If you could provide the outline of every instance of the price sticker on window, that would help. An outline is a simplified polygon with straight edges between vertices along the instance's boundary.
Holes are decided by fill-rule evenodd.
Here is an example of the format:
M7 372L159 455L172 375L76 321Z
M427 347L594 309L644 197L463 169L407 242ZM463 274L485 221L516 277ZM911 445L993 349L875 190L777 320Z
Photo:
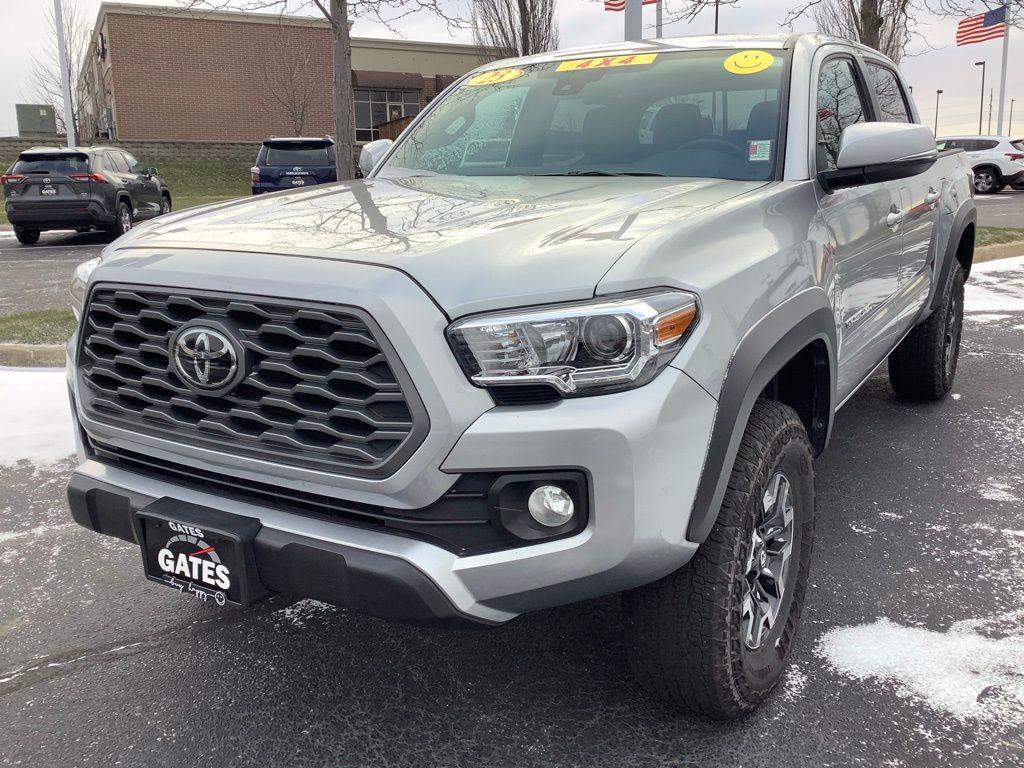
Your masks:
M468 79L465 84L471 86L475 86L496 85L512 81L519 78L525 74L523 70L514 68L503 68L480 73Z

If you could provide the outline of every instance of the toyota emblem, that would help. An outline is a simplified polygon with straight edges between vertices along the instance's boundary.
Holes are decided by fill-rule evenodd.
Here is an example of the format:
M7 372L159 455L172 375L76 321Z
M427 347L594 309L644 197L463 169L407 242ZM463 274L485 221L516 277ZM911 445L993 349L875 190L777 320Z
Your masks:
M199 325L183 328L174 338L171 344L171 355L175 373L191 388L210 394L223 392L236 383L240 369L239 362L240 354L235 344L227 335L211 327Z

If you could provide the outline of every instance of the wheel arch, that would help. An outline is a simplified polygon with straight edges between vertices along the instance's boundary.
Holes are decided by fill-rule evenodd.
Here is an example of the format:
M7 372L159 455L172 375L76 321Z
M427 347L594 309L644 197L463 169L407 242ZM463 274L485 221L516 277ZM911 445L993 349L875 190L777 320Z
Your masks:
M928 313L935 311L941 305L942 297L941 286L945 285L946 280L953 263L959 263L964 272L965 281L969 276L972 267L975 245L977 221L977 207L972 204L963 206L957 213L950 231L950 236L942 252L942 260L933 271L934 278L928 303Z
M710 532L718 515L741 440L755 402L761 397L768 397L793 407L804 423L816 456L825 449L830 435L836 402L836 378L837 334L834 314L823 288L808 288L771 310L743 336L733 353L720 393L713 427L687 529L687 540L701 543Z

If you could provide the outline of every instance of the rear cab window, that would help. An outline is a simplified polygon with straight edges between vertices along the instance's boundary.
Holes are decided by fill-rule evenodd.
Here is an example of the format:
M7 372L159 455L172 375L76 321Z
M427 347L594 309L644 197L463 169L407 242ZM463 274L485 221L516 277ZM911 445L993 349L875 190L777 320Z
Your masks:
M322 141L303 142L265 143L260 152L259 164L269 166L329 166L334 164L332 153L332 145Z
M36 174L67 175L73 173L89 173L89 159L87 155L80 153L23 153L11 169L11 173L20 174Z

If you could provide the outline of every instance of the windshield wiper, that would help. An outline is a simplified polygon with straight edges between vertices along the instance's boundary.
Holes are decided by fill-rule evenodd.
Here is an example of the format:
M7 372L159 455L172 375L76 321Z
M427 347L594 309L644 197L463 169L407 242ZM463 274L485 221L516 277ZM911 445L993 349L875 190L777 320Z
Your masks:
M572 171L550 173L534 174L529 175L542 176L590 176L613 177L631 176L640 177L663 177L665 174L654 172L614 172L598 170L570 170Z

